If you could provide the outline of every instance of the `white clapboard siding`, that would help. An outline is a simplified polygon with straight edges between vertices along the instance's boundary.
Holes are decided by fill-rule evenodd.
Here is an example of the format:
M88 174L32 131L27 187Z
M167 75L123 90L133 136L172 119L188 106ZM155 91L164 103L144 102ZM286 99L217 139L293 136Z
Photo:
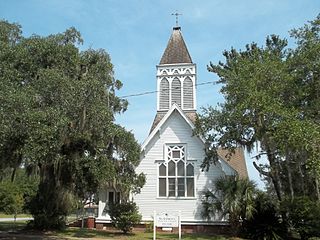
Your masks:
M182 217L182 221L190 221L195 222L204 221L201 217L201 192L212 186L212 181L223 174L220 164L211 166L209 172L202 172L200 166L204 157L204 146L202 142L198 137L192 136L192 129L178 111L174 111L146 147L139 165L136 169L137 173L143 172L146 176L146 184L142 189L140 194L134 195L134 200L137 204L144 221L152 220L153 211L174 213L175 212L181 211ZM165 144L173 144L175 143L181 143L186 144L187 155L187 159L192 160L197 160L195 166L195 182L196 194L195 198L190 199L186 198L182 199L174 198L157 198L158 189L157 188L157 177L158 161L164 159L164 148Z

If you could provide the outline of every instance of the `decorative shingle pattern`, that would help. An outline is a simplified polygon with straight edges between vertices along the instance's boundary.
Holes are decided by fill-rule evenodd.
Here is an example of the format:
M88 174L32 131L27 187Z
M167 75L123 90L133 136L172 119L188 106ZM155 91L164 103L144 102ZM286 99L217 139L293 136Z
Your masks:
M191 57L189 53L185 43L183 39L180 27L173 27L173 32L170 38L166 48L160 62L160 66L162 64L167 64L186 63L192 63Z

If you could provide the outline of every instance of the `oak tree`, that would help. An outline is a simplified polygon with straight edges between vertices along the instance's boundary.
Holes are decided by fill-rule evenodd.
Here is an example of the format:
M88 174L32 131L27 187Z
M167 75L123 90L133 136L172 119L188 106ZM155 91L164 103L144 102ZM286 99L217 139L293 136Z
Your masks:
M267 37L265 46L259 46L255 43L247 44L244 50L232 49L223 53L226 61L216 64L210 63L207 70L218 75L220 79L218 83L222 84L221 92L225 98L225 102L215 108L211 107L204 109L198 120L196 132L206 140L206 148L207 156L203 164L203 168L217 160L216 150L220 147L227 148L231 151L240 145L251 151L259 143L262 149L256 159L265 154L269 164L269 169L263 169L254 163L258 171L272 181L273 186L279 200L286 196L294 197L302 194L311 195L319 199L320 149L319 95L320 89L319 85L320 27L320 16L302 28L292 31L292 36L298 41L295 48L288 48L286 40L274 35ZM308 183L308 187L302 186L304 182Z
M71 200L74 196L82 198L96 192L104 184L117 182L125 194L132 189L139 189L144 183L143 175L138 176L133 170L139 162L140 147L132 133L115 123L115 114L123 113L128 105L127 101L116 96L116 92L122 87L122 83L114 78L113 66L109 56L104 49L91 49L80 51L79 46L83 41L79 32L74 28L68 29L64 32L43 37L36 35L25 37L21 34L21 26L0 20L0 169L11 169L13 180L15 171L19 166L24 166L29 172L40 176L39 188L36 196L30 204L30 209L34 217L35 226L41 228L55 228L63 226L70 207Z

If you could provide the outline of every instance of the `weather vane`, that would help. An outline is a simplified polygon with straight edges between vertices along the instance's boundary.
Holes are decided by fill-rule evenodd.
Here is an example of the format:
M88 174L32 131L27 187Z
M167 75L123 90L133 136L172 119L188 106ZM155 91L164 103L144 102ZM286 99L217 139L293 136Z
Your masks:
M171 15L174 15L176 18L176 25L178 28L178 19L179 15L183 15L179 13L178 12L176 9L176 13L172 13Z

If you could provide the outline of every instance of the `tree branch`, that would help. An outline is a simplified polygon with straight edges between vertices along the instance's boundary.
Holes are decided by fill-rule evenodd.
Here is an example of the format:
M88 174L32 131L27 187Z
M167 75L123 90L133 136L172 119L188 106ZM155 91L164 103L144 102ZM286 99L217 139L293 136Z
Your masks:
M258 166L256 162L253 162L253 164L257 171L262 175L269 177L271 177L271 176L270 172L268 172L264 170L260 167Z

